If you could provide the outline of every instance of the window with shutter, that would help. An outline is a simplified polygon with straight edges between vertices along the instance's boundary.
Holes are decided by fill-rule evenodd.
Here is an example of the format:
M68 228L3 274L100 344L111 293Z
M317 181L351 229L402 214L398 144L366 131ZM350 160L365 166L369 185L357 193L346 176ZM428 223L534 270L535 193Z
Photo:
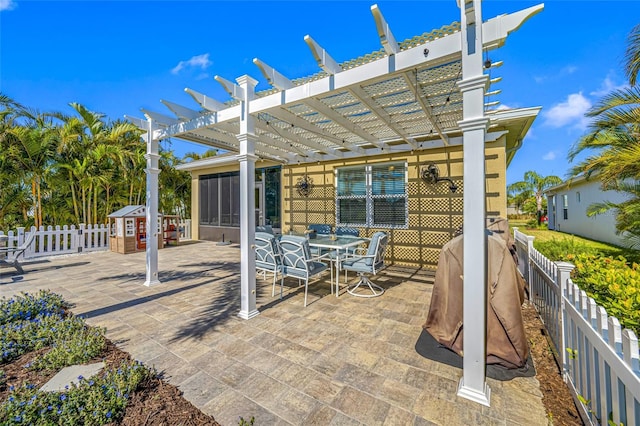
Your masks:
M341 226L351 226L385 228L406 228L408 224L407 187L407 167L405 162L395 162L337 169L336 178L336 223Z

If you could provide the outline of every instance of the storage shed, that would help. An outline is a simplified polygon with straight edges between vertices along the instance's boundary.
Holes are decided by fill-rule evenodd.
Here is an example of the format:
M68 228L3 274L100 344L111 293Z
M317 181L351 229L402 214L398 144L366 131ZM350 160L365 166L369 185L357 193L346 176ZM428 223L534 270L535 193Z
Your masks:
M128 205L108 216L109 223L110 247L112 251L124 254L132 253L146 250L146 237L147 233L146 218L146 208L142 205ZM158 235L162 235L161 232L162 217L159 213L158 220ZM162 248L164 244L164 238L158 238L158 248Z

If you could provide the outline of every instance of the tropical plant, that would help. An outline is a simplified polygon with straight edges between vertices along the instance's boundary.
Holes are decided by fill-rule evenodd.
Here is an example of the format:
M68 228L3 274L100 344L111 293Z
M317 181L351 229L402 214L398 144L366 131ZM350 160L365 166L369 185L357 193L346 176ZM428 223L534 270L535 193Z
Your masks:
M524 175L524 180L509 185L508 190L510 193L514 194L513 197L523 197L522 206L525 207L529 199L535 199L535 203L537 216L538 225L541 225L542 214L544 205L543 200L544 191L550 187L561 183L562 179L553 175L547 176L543 176L534 171L527 171Z
M632 239L640 238L640 193L637 188L640 181L640 87L637 79L640 68L640 25L636 25L629 35L624 67L630 86L615 90L605 96L585 114L592 119L588 132L572 148L569 153L569 161L574 160L578 154L588 151L593 153L570 170L572 176L584 175L587 179L592 178L600 180L603 189L621 191L630 194L629 200L622 203L601 202L590 207L588 214L593 215L599 214L612 210L616 212L616 228L619 233L627 231Z

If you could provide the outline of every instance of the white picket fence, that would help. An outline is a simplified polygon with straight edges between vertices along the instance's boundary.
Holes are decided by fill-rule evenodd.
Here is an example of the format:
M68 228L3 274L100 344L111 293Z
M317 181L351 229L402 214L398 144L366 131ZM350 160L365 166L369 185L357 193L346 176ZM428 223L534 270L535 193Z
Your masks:
M0 242L11 247L19 247L31 232L37 232L34 242L25 250L24 257L26 259L74 253L109 250L109 228L103 224L99 225L90 225L81 224L77 227L73 225L38 227L33 227L29 230L20 226L16 231L0 232ZM191 220L187 219L179 223L180 240L191 240ZM8 260L13 260L10 254Z
M610 418L615 424L640 426L640 356L637 336L630 330L622 328L617 318L608 316L604 308L598 305L571 281L570 272L575 267L571 263L550 261L533 247L534 237L525 235L515 228L514 233L519 261L519 268L528 284L530 300L536 308L549 334L563 370L563 377L573 394L585 422L607 425Z
M28 231L23 227L19 227L16 232L10 231L6 234L0 230L0 237L7 235L5 245L12 247L19 247L25 240L28 234L35 232L36 236L34 242L24 251L24 258L26 259L64 254L95 251L102 251L108 249L108 229L104 224L100 225L88 225L80 224L77 229L75 225L67 226L32 227Z

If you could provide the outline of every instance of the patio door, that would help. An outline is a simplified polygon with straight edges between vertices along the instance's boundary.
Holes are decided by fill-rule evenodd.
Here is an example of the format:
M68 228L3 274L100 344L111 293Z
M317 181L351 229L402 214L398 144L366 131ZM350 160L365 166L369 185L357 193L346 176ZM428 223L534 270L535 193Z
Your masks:
M264 202L264 182L255 182L255 226L261 226L265 225L264 208L265 203Z

